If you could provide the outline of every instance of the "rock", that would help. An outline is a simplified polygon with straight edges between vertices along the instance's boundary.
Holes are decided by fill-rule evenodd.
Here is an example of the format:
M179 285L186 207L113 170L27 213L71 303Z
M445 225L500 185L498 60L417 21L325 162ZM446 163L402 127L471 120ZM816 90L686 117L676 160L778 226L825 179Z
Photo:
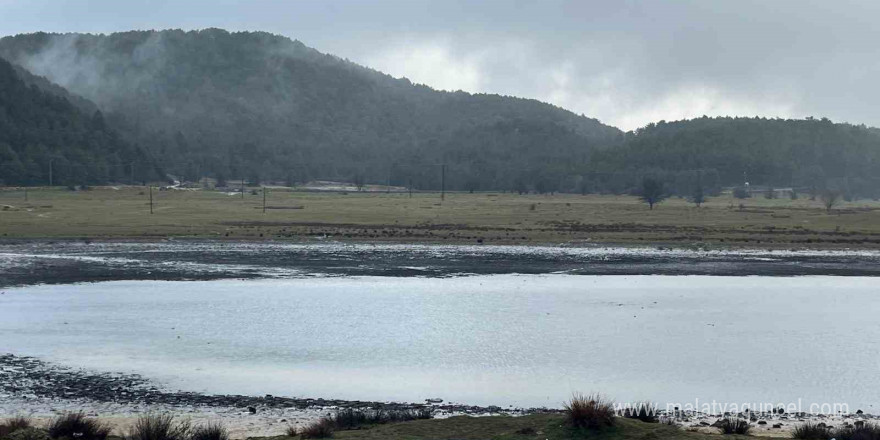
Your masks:
M782 424L781 423L778 423L771 426L773 427L771 428L778 429L782 428Z
M430 399L425 399L425 400L427 403L438 404L443 402L443 399L439 398L428 398Z
M756 423L759 425L766 425L767 423L766 421L762 420L761 420Z
M248 406L247 408L250 414L255 414L257 413L257 409L256 408L252 406Z

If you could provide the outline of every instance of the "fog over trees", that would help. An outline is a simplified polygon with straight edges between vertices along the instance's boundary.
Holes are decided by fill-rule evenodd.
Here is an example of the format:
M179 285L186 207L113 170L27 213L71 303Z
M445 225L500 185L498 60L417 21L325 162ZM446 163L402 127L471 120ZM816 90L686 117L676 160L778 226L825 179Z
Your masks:
M413 186L419 189L440 189L440 165L447 165L446 189L480 190L637 193L645 177L659 180L669 194L710 196L724 186L757 185L800 188L815 195L832 188L848 197L876 197L880 172L880 130L832 122L824 119L782 120L755 118L706 118L677 122L659 122L629 133L545 103L513 97L438 91L327 55L285 37L259 32L230 33L216 28L200 31L136 31L106 35L36 33L0 39L0 56L21 67L6 69L2 97L22 88L54 101L72 119L99 114L105 125L92 131L106 133L104 140L46 141L30 135L0 143L0 170L0 180L7 184L45 183L49 156L77 157L76 163L94 163L86 174L90 182L127 181L124 164L134 161L193 182L203 177L291 184L316 179ZM19 113L20 102L6 99L0 119L20 132L49 123L9 119L8 115Z

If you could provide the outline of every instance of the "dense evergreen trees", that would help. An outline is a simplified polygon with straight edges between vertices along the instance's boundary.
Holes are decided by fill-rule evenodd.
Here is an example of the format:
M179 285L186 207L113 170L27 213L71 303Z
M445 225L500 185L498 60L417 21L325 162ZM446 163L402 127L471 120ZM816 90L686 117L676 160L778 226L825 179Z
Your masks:
M539 101L502 96L439 91L390 76L314 50L297 41L261 32L230 33L216 28L200 31L139 31L105 35L36 33L0 39L0 55L49 80L19 72L18 92L37 95L44 105L25 104L27 117L15 121L16 130L32 130L24 137L7 133L0 154L5 182L34 183L43 180L49 160L63 150L64 178L70 181L123 180L128 161L147 161L146 155L125 145L138 145L172 174L190 182L209 175L221 181L244 179L253 184L270 181L292 184L318 178L440 189L440 166L446 164L446 189L638 194L646 177L662 182L665 192L698 199L716 194L723 186L790 186L814 197L829 189L848 197L877 197L880 186L880 130L816 119L708 118L651 124L630 134ZM57 134L64 118L75 120L77 138L48 140L39 127L50 126ZM97 107L104 116L91 119Z
M0 58L0 183L10 185L48 185L51 171L54 185L84 185L128 180L131 176L131 163L141 167L139 178L154 178L162 174L144 153L124 143L113 130L108 128L100 112L86 114L63 97L44 91L29 77L30 85L22 78L21 73L9 63Z

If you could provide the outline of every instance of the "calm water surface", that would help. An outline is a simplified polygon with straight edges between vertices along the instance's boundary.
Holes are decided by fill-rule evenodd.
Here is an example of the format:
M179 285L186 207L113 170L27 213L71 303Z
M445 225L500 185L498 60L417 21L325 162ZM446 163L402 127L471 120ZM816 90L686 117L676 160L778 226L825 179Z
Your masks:
M368 400L420 401L432 397L478 405L557 406L574 391L599 391L619 401L646 399L662 402L720 401L725 402L843 402L876 414L880 408L880 279L852 277L791 277L490 275L446 278L347 277L276 280L184 282L114 282L7 289L0 299L0 351L99 370L141 373L171 388L214 393L266 394Z

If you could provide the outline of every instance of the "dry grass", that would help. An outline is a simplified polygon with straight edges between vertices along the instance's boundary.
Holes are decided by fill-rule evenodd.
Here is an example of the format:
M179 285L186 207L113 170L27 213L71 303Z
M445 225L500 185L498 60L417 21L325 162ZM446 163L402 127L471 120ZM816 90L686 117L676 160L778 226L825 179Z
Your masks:
M612 403L597 394L586 396L576 393L564 407L565 420L567 425L574 428L596 430L613 426L615 423L615 412Z
M181 422L175 421L174 416L170 414L148 414L140 417L131 428L125 438L125 440L189 440L193 432L191 425L187 422Z
M33 425L32 424L31 419L23 416L16 416L11 418L0 424L0 438L6 437L7 435L11 434L16 431L29 428Z
M458 243L523 243L596 242L636 243L707 243L727 246L880 247L880 203L872 201L844 202L828 215L820 201L754 198L740 201L728 195L712 198L699 209L682 199L671 199L651 210L632 196L522 195L497 193L449 194L442 203L436 193L417 193L411 198L401 193L327 193L270 190L268 204L278 207L300 206L304 209L272 209L262 213L262 196L232 196L213 191L154 191L155 214L149 215L148 197L139 186L74 192L61 189L29 189L26 203L22 191L0 189L0 230L8 237L77 237L144 238L174 236L241 239L327 237L350 240Z
M107 426L95 419L87 417L81 412L63 414L52 420L49 424L47 430L50 437L54 439L100 440L104 440L109 436L111 429Z

